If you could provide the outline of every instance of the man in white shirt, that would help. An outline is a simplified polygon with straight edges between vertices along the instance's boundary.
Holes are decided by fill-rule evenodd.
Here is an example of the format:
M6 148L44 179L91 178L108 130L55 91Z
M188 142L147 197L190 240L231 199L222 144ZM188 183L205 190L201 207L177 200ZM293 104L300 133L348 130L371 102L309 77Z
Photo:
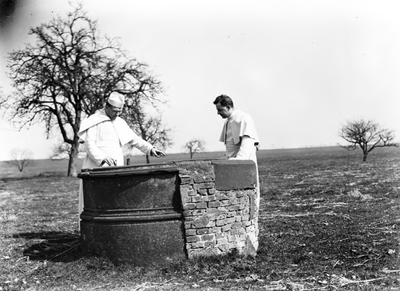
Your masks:
M258 148L259 142L253 119L250 115L234 108L233 100L227 95L219 95L213 103L216 106L217 114L226 120L219 141L224 142L226 149L226 158L230 160L232 159L241 160L252 160L256 164L257 180L257 197L256 201L257 209L259 208L260 193L256 152Z
M256 153L259 143L258 136L251 116L239 110L235 109L232 99L226 95L219 95L213 103L216 105L217 114L226 120L219 141L224 142L226 149L226 158L229 160L250 160L254 161L256 168L257 192L255 202L255 210L258 216L260 200L260 186ZM258 247L258 241L254 233L249 235L249 238L251 242L252 248L256 251Z
M220 137L220 141L225 143L227 159L248 159L253 160L257 165L256 151L259 143L257 134L253 120L250 115L234 108L233 100L228 95L219 95L214 102L217 110L217 114L226 120Z
M136 135L124 120L119 117L122 112L125 102L124 95L113 92L109 97L104 108L97 111L86 119L82 121L78 135L80 139L84 144L84 148L87 154L82 167L82 169L105 166L124 166L123 146L129 143L144 153L152 155L156 157L165 156L163 152L157 149L151 144ZM83 192L81 186L79 194L79 216L83 210Z

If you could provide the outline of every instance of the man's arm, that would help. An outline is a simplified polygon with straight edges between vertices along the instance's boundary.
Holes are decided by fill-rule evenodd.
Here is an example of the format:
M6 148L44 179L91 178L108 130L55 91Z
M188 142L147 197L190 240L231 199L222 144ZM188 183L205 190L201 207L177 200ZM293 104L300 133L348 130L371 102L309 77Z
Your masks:
M255 140L246 135L241 138L241 140L240 147L238 152L235 157L229 159L245 160L250 159L251 159L251 157L254 151L255 151L255 147L254 144Z
M153 145L146 141L141 138L135 134L133 139L130 143L135 147L145 154L148 154L156 157L165 156L164 152L161 151L155 148Z

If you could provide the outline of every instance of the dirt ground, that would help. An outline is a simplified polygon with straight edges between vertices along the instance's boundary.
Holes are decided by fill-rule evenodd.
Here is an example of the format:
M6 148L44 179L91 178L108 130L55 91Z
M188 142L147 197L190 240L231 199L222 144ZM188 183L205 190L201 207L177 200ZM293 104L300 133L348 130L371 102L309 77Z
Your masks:
M259 220L260 233L259 238L260 244L256 258L244 258L234 254L223 257L176 262L167 266L139 267L113 265L105 259L87 256L81 251L77 226L77 197L79 180L75 178L45 175L28 178L9 178L0 180L0 290L335 290L400 290L399 232L400 228L400 149L388 149L372 152L366 164L361 161L361 153L340 149L320 148L316 149L282 150L266 151L258 156L262 198Z

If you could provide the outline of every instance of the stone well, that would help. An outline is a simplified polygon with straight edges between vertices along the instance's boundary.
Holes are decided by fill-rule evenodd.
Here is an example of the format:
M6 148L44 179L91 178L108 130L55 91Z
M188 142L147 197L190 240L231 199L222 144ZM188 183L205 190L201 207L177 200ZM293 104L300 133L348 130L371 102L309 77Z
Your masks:
M256 208L257 182L256 167L253 161L201 160L203 161L185 161L157 164L131 166L84 169L79 176L83 181L84 210L81 216L81 235L84 248L94 254L107 257L115 263L131 263L137 265L157 264L180 259L190 259L203 256L214 256L227 254L235 250L244 255L255 255L258 247L258 212Z

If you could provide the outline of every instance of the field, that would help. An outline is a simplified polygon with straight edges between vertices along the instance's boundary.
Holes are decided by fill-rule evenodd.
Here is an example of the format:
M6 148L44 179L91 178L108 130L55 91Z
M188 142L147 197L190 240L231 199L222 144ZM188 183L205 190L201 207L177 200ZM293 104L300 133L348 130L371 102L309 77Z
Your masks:
M349 152L337 147L322 148L267 150L259 151L258 155L261 190L261 209L259 218L260 244L257 256L253 258L246 258L233 254L223 257L176 262L170 265L149 267L115 266L105 259L87 256L80 249L77 225L77 198L79 179L65 177L67 161L37 161L22 174L3 162L0 171L0 290L400 290L400 148L376 149L370 154L366 163L362 162L361 151ZM195 157L199 159L218 158L222 153L206 153ZM160 161L188 159L188 155L171 155ZM132 161L142 163L144 157L138 156Z
M53 160L45 159L43 160L32 160L30 165L25 168L23 172L19 172L16 166L10 165L10 163L5 161L0 161L0 178L26 178L38 176L59 176L66 175L67 173L68 160ZM164 157L158 158L150 157L150 163L161 163L173 161L189 160L189 154L180 153L182 154L168 154ZM193 159L217 159L223 157L223 152L206 152L204 153L198 153L193 156ZM141 154L139 155L135 155L130 158L130 164L134 165L146 163L146 157ZM78 173L83 163L83 159L77 161Z

